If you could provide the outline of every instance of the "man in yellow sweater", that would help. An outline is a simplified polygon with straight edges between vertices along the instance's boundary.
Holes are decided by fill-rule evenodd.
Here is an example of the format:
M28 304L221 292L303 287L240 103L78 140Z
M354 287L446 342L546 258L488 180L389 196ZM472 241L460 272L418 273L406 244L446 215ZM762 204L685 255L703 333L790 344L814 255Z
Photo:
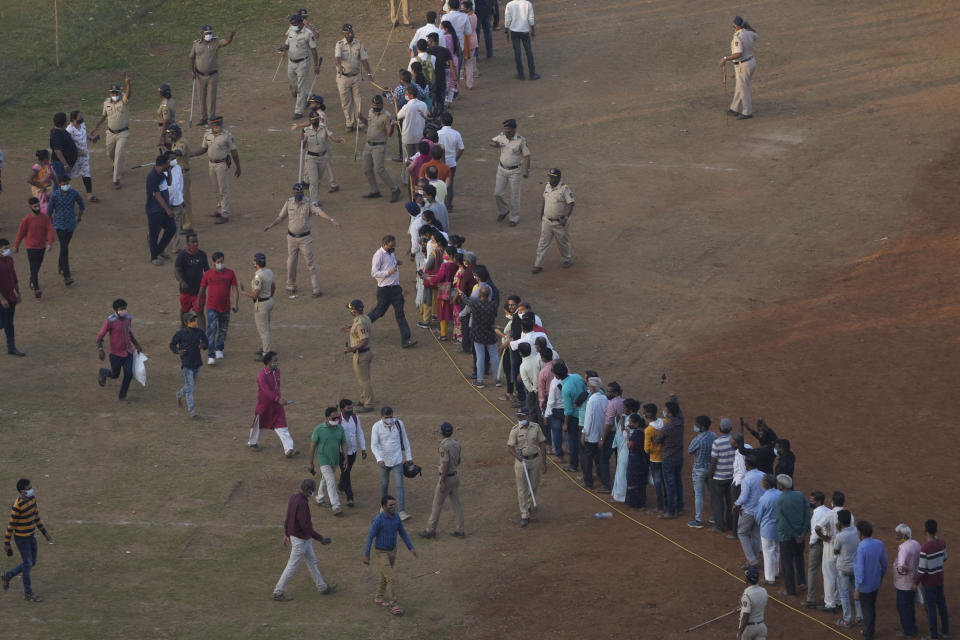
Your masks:
M17 575L22 574L25 597L28 602L42 602L41 598L31 590L31 568L37 564L38 546L34 532L38 528L49 543L52 539L39 517L34 490L29 479L23 478L17 481L18 496L14 502L9 523L4 538L4 550L8 556L12 556L11 537L22 556L22 563L2 575L2 589L8 591L11 579Z

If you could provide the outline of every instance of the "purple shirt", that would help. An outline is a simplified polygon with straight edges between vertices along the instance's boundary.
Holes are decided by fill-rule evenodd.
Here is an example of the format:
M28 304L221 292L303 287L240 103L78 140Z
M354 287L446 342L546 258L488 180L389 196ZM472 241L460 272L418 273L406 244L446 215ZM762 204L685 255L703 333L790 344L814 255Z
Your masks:
M307 497L302 493L299 492L292 495L288 503L288 506L285 523L285 535L302 539L314 539L318 541L322 541L323 537L313 529L309 509L309 505Z

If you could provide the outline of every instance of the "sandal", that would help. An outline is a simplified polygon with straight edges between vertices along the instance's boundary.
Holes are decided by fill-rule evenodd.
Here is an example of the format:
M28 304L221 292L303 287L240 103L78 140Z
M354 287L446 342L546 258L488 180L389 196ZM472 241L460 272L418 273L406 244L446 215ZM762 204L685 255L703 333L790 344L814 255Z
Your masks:
M390 612L392 615L399 616L403 615L404 611L402 608L395 604L391 606Z
M374 599L375 604L379 604L380 606L387 607L391 607L390 603L382 598L378 597Z
M100 200L97 196L93 195L92 195L87 199L91 202L95 203L99 203L101 201Z

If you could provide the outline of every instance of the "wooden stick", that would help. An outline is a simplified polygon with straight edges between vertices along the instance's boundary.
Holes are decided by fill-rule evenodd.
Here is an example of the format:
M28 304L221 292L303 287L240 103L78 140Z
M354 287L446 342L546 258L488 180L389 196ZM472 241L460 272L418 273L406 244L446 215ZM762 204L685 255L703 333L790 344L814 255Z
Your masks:
M741 610L738 608L704 622L691 627L684 630L684 632L689 632L700 628L734 614L738 613Z
M380 90L390 95L391 99L390 101L395 113L395 119L397 123L398 135L399 136L403 135L399 132L400 127L398 115L398 108L395 100L389 90L371 80L371 84ZM406 171L406 162L408 158L407 154L406 147L401 140L401 149L403 161L403 170ZM413 178L411 175L408 180L408 188L410 201L414 200L413 194L414 192Z
M56 65L59 69L61 65L59 47L59 20L58 1L54 0L55 26L55 49Z

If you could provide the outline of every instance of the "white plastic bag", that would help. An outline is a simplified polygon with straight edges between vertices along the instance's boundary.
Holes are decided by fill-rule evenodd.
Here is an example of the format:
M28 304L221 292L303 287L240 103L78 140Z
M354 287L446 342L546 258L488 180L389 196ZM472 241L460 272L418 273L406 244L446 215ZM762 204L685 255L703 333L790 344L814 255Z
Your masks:
M146 386L147 378L147 374L145 364L149 358L142 352L138 352L134 355L133 374L134 378L143 386Z

